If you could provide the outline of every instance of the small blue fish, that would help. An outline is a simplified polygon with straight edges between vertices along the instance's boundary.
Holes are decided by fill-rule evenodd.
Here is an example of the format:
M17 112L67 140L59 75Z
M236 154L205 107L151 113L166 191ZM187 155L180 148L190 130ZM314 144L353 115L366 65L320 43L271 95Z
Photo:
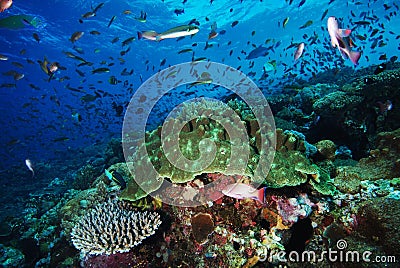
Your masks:
M251 51L247 57L245 58L249 60L251 59L254 59L259 57L263 57L267 55L269 50L269 48L264 47L260 45L260 46Z

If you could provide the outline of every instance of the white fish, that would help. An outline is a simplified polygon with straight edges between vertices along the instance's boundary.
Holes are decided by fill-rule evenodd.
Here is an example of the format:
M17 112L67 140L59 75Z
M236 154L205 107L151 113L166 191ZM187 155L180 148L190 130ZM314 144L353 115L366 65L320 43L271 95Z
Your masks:
M32 178L33 178L35 174L34 172L32 163L30 159L26 159L25 162L25 163L27 167L32 173Z
M341 54L344 59L348 58L352 61L354 65L357 65L361 55L361 53L357 51L352 51L351 48L351 43L350 45L351 40L349 37L351 30L349 29L339 29L338 22L336 18L332 16L328 18L327 25L329 34L331 39L331 43L333 47L337 47L339 50Z
M176 38L183 37L196 34L198 31L199 33L199 27L191 25L182 25L184 26L180 26L172 28L162 33L158 34L158 33L154 31L150 31L138 32L138 39L144 38L149 40L156 41L160 41L166 39Z
M304 42L303 42L299 44L294 55L294 60L297 61L302 55L304 50L305 44Z
M260 188L262 189L257 189L250 185L242 183L236 183L226 186L222 191L222 193L227 196L232 197L236 199L245 199L247 198L256 200L262 204L265 202L265 193L266 187Z

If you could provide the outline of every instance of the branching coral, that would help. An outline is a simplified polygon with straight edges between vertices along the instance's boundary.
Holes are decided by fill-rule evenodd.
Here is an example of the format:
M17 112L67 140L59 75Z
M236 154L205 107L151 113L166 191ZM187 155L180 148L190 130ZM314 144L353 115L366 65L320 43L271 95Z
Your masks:
M161 223L160 215L155 212L140 212L123 209L115 202L107 202L97 206L80 219L73 229L71 235L74 246L81 251L84 256L88 254L95 255L104 254L108 255L116 253L128 252L130 249L139 244L146 238L154 234Z

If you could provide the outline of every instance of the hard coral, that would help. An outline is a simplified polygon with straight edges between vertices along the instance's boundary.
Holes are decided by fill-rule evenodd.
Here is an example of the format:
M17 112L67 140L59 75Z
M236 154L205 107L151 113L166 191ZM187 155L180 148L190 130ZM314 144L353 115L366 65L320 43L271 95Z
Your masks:
M84 256L88 254L95 255L104 254L108 255L110 254L128 252L130 249L139 244L146 238L154 234L161 223L160 216L155 212L140 212L121 209L116 202L110 201L97 206L80 219L73 229L71 235L74 246L81 251Z
M221 173L227 175L239 174L248 176L253 180L260 182L264 179L269 168L269 162L262 160L264 169L259 168L261 160L274 155L275 135L273 122L267 122L261 127L248 110L244 111L239 111L228 109L223 105L214 102L200 101L189 105L166 120L163 125L146 134L145 140L139 143L134 154L127 157L132 160L130 170L134 177L129 179L127 187L121 194L122 199L131 201L136 200L137 185L149 193L156 191L163 181L159 178L168 179L173 183L186 183L206 173ZM244 109L240 103L236 108L240 107ZM231 137L233 132L236 137Z
M84 261L84 267L89 268L105 268L103 267L112 268L121 268L144 267L148 267L148 262L142 255L136 254L133 252L126 252L122 253L116 253L111 255L107 255L87 256Z
M302 219L307 217L311 214L312 210L313 203L308 198L307 194L303 194L293 198L274 198L277 204L278 212L282 219L284 223L288 226L290 226L294 223L298 221L298 219Z
M388 255L400 255L400 250L398 246L400 239L400 234L397 227L400 225L400 200L382 197L368 200L360 204L360 205L357 217L358 225L357 232L363 237L370 241L383 247L385 251Z
M191 217L191 220L192 232L196 241L201 244L207 243L208 237L213 231L214 229L214 223L211 215L207 213L199 213Z
M343 190L351 185L344 187L346 184L350 183L354 184L348 192L354 192L359 189L357 179L375 181L381 179L391 179L398 176L400 173L400 157L399 159L400 151L400 129L389 132L383 132L378 134L376 142L377 146L375 149L370 151L370 156L362 159L354 166L342 166L336 169L337 175L334 182Z
M318 153L326 159L330 160L334 160L336 151L336 146L334 142L330 140L322 140L318 142L314 145L317 147Z

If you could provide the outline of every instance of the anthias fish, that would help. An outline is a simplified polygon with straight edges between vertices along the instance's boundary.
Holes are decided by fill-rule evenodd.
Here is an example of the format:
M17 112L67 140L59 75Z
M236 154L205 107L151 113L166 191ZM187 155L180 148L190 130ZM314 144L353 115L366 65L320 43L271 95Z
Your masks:
M361 56L361 52L356 51L352 51L350 45L351 40L349 37L351 30L349 29L339 29L338 22L336 18L332 16L328 18L327 25L329 34L331 39L331 43L333 47L337 47L339 50L341 54L344 59L350 58L354 65L357 65L359 60Z
M235 183L227 186L221 191L224 195L238 199L253 199L261 203L265 203L265 191L266 187L264 187L258 190L250 185L242 183Z
M80 31L76 32L75 32L71 35L70 40L73 43L80 39L84 34L84 32Z
M294 60L296 61L302 56L304 49L305 45L303 41L302 43L299 44L294 55Z
M13 2L12 0L0 0L0 12L4 12L6 9L10 8Z

